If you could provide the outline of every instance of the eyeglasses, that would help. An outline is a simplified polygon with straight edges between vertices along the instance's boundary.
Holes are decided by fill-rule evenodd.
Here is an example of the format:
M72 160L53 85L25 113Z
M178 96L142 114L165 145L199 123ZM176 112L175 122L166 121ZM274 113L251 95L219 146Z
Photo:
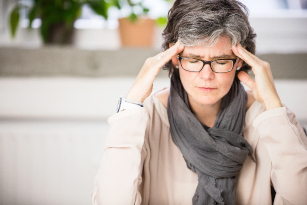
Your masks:
M183 69L190 72L200 72L206 64L209 64L212 71L216 73L226 73L231 71L237 59L221 59L210 61L204 61L200 59L188 57L182 57L178 55L177 57L179 60Z

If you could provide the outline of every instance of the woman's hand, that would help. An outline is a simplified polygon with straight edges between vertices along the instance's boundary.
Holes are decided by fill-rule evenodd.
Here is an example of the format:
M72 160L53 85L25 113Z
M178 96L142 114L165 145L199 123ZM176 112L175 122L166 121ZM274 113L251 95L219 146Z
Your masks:
M282 107L281 102L276 90L273 79L269 63L263 61L245 49L239 44L239 45L233 47L232 49L235 55L243 60L252 67L252 70L255 76L255 81L245 72L242 71L238 73L238 77L240 80L242 82L250 88L256 100L260 102L266 110L273 109L278 107Z
M146 98L151 94L153 86L153 83L157 75L161 69L166 63L170 61L172 57L178 54L183 51L184 47L184 46L179 43L179 40L175 45L171 47L167 50L156 55L156 56L148 58L145 62L136 79L133 85L127 95L126 98L132 100L138 101L143 103Z

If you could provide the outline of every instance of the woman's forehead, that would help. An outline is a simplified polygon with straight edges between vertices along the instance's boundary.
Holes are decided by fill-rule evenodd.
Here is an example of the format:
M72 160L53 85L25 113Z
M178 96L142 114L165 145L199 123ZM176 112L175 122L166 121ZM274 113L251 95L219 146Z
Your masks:
M202 45L188 46L185 47L182 53L182 55L186 56L202 58L210 58L221 57L234 56L233 52L232 51L232 47L230 41L227 39L220 38L215 44L209 47L203 46Z

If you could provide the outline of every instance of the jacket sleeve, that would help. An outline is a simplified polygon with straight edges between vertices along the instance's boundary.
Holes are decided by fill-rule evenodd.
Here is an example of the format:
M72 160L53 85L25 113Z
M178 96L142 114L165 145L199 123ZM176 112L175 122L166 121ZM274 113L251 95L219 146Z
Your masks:
M297 122L294 114L286 107L282 107L266 111L262 113L254 120L253 125L258 132L261 140L267 149L272 165L271 176L271 180L276 192L276 196L274 204L307 204L307 196L306 192L307 188L307 137L299 123Z
M141 195L138 190L138 186L142 183L142 169L146 153L145 146L143 146L148 118L149 118L148 114L145 108L140 107L123 111L115 114L108 118L108 122L110 126L106 141L103 155L98 173L95 180L94 189L92 196L92 203L95 205L101 204L110 205L114 204L118 205L133 204L141 204Z

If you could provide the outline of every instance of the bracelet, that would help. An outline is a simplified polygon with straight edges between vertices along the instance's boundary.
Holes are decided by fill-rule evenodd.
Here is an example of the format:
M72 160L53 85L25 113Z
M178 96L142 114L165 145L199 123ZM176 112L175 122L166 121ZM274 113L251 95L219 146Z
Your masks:
M126 99L122 96L121 96L118 102L117 109L117 113L122 110L128 109L136 107L143 107L143 103L136 101L128 99Z

